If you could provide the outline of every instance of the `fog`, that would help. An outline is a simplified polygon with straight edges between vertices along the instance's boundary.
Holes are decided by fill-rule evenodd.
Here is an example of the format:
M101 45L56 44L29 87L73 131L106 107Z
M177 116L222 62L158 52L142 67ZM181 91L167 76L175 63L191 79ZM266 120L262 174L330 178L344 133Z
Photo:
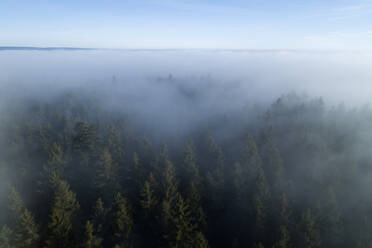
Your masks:
M255 104L265 105L272 102L283 94L294 92L315 97L322 97L325 102L335 105L344 102L349 106L362 105L370 102L372 75L372 53L356 52L327 51L225 50L80 50L23 51L0 51L0 87L2 99L52 98L63 91L71 89L79 89L81 93L94 93L109 110L120 109L132 114L141 123L151 123L151 127L160 127L168 131L175 129L180 130L189 128L216 114L230 114L243 108Z
M102 198L110 214L102 220L94 219L95 224L110 227L96 232L104 238L103 247L112 247L117 241L137 244L129 247L148 247L155 243L157 247L174 247L166 234L173 231L172 222L165 225L158 217L165 219L164 203L170 206L183 197L189 205L197 205L197 211L189 214L191 222L197 223L189 235L195 238L198 231L214 247L229 247L238 240L245 248L261 242L267 247L275 247L281 238L283 226L289 230L294 247L306 247L308 228L298 232L297 222L306 225L305 214L309 208L314 214L314 223L308 226L324 241L324 247L352 247L357 242L368 242L372 228L364 218L369 217L372 201L370 189L372 184L371 125L372 111L369 105L372 93L372 53L331 51L165 50L100 50L0 51L0 208L0 223L9 224L19 235L21 222L9 217L13 209L7 210L9 187L14 186L21 194L41 228L35 227L35 233L41 233L32 242L39 245L53 241L52 213L60 211L53 202L64 204L64 198L56 198L60 186L67 182L81 204L81 214L72 213L66 223L73 220L78 223L69 232L73 233L70 240L74 245L79 244L85 221L89 220L98 197ZM113 230L117 215L117 192L122 192L134 209L134 238L120 240ZM153 215L143 215L143 185L150 185L148 174L155 176ZM286 221L282 221L282 196L287 196L290 210ZM190 182L197 184L196 199L189 195ZM198 215L204 210L207 216L205 221ZM155 230L144 230L150 222ZM134 157L138 155L140 163L136 164ZM260 234L259 224L266 229ZM65 194L71 200L74 194Z
M322 96L333 101L342 101L350 103L364 103L369 101L369 96L372 90L370 84L372 77L371 67L372 63L372 53L356 52L296 51L235 51L213 50L208 51L188 50L91 50L87 51L0 51L0 80L3 92L21 86L36 93L44 93L46 86L48 94L52 90L66 87L86 85L93 87L111 80L115 76L118 83L127 87L126 92L136 94L143 90L143 84L155 78L172 76L177 79L182 79L186 87L204 87L205 82L193 82L192 78L208 77L215 85L208 90L214 91L216 87L224 87L224 93L239 95L252 100L269 99L290 91L305 92L311 95Z

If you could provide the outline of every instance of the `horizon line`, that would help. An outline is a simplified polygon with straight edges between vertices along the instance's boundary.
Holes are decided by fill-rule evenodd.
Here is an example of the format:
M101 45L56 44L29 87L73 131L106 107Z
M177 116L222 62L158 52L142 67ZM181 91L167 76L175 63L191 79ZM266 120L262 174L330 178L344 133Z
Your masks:
M88 50L101 50L136 51L212 51L249 52L361 52L372 51L372 50L350 49L310 49L302 48L304 49L282 48L111 48L79 47L57 46L0 46L0 51L32 50L37 51L67 50Z

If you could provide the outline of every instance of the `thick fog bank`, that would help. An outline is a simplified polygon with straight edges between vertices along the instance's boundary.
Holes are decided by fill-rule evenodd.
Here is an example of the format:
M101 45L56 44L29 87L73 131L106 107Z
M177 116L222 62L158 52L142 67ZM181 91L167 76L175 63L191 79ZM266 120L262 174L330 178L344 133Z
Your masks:
M159 127L166 131L184 130L199 124L211 117L226 114L231 115L255 104L269 104L282 95L290 92L305 93L311 96L322 97L326 103L336 104L343 102L351 106L364 104L370 102L372 75L372 53L354 52L269 51L236 51L218 50L208 51L186 50L142 50L92 50L88 51L0 51L0 93L2 101L1 107L6 109L17 104L24 105L23 99L53 99L63 91L74 90L78 94L96 97L102 107L110 111L120 110L132 115L133 119L152 128Z
M281 94L291 91L302 92L323 97L335 101L362 103L369 101L372 90L371 84L372 74L372 53L354 52L322 52L286 51L158 51L92 50L94 51L4 51L0 52L0 80L2 92L12 89L24 90L50 94L52 89L58 89L62 87L86 84L97 86L113 79L129 88L125 90L136 93L143 90L141 82L154 78L171 76L184 79L186 87L204 87L203 83L195 81L195 77L210 78L224 85L224 93L235 93L234 98L238 95L247 99L258 100L271 100ZM207 86L212 90L214 85ZM17 89L16 85L23 86Z

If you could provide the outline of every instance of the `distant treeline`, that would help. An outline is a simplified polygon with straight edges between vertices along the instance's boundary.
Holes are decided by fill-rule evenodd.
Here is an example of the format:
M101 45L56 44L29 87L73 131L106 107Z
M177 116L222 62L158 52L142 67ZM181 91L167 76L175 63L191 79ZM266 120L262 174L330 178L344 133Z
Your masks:
M11 182L6 190L8 201L0 202L3 216L0 237L0 247L48 247L52 248L97 247L177 247L204 248L209 247L310 248L355 247L366 248L372 246L372 154L371 150L372 112L368 107L349 111L342 105L332 108L326 106L321 99L307 99L293 94L281 97L265 110L258 110L248 118L233 119L228 114L214 118L190 131L158 140L144 135L123 111L105 112L94 99L81 98L78 94L67 93L55 99L47 101L35 100L25 103L22 108L11 108L1 120L0 178ZM248 115L243 108L239 115Z

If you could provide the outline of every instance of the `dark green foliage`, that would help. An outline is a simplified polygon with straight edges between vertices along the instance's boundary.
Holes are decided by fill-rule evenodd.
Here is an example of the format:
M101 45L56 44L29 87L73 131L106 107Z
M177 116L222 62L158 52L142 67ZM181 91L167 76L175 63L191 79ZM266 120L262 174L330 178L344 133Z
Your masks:
M98 159L97 170L96 176L95 177L94 182L96 186L103 196L107 197L106 198L105 200L109 197L111 192L115 192L117 190L118 186L118 181L117 177L118 173L117 166L113 160L111 154L108 149L104 148Z
M72 142L74 150L82 153L87 151L91 151L94 147L96 141L95 132L93 126L88 124L88 123L81 121L80 121L76 123L74 130L74 136Z
M25 206L18 193L12 187L10 197L10 208L11 208L14 221L13 226L12 238L14 243L16 247L23 247L27 248L38 247L39 235L39 228L35 221L33 216ZM6 228L5 231L5 236L10 234L6 234Z
M122 248L129 248L133 247L133 220L131 211L126 201L121 195L120 193L117 193L115 197L114 216L115 225L114 230L114 234L116 237L116 246Z
M49 178L49 179L53 177L63 177L64 167L66 163L62 149L58 144L54 143L49 147L48 151L48 155L49 154L47 163L44 166L45 173Z
M256 217L256 226L259 232L262 234L262 232L265 228L265 226L268 222L267 218L268 218L269 207L270 193L266 180L266 178L263 170L260 170L257 177L256 181L255 190L256 192L254 196L254 206Z
M49 248L98 248L102 247L129 248L145 247L192 248L224 247L289 248L346 248L353 247L364 248L372 246L372 203L369 190L372 186L371 156L369 143L371 130L372 111L368 109L349 111L342 108L326 109L320 99L309 100L293 95L282 97L264 112L247 113L243 110L233 117L228 114L212 118L189 132L174 135L158 133L154 134L135 125L125 113L105 111L95 101L68 94L46 104L38 101L10 116L2 126L6 131L1 152L1 174L8 173L11 184L8 208L3 210L5 217L1 219L0 248L44 247Z
M159 201L157 198L155 190L156 188L156 182L151 172L149 176L149 177L144 183L143 187L141 191L141 205L143 209L144 209L146 214L150 214L154 211L157 206Z
M308 209L303 215L302 217L300 231L301 231L300 236L301 236L300 241L300 243L301 247L308 248L316 248L321 246L320 234L318 230L319 230L315 223L314 217L312 215L310 210Z
M183 162L179 169L179 175L181 186L182 189L186 189L190 184L194 184L195 187L201 187L201 181L199 169L196 159L196 155L193 149L192 144L187 144L185 152Z
M79 204L77 201L75 193L72 192L67 182L63 181L59 181L56 186L54 198L53 205L50 215L50 221L48 224L48 238L46 241L47 247L57 247L64 248L70 247L74 244L73 239L73 232L72 234L73 224L74 220L78 213L79 208Z
M81 246L81 247L88 248L98 248L102 247L101 242L102 244L102 238L96 236L95 233L94 224L89 221L87 221L85 226L85 230L83 243Z
M178 195L177 200L176 198L175 206L172 213L171 222L171 228L172 232L168 233L166 237L169 243L169 247L176 247L181 248L203 246L207 246L206 241L202 234L198 229L197 225L194 219L195 218L192 214L188 205L183 199L181 195Z
M13 238L13 233L11 229L10 229L5 225L4 225L1 230L0 233L0 247L3 248L14 248L16 247L15 242Z
M280 238L276 247L281 248L287 248L291 247L290 244L290 237L289 232L286 227L285 225L281 225L279 229L280 233Z
M103 201L99 198L96 203L95 207L94 208L93 219L92 223L95 227L96 228L96 232L101 235L104 231L105 229L108 211L109 210L105 209Z

